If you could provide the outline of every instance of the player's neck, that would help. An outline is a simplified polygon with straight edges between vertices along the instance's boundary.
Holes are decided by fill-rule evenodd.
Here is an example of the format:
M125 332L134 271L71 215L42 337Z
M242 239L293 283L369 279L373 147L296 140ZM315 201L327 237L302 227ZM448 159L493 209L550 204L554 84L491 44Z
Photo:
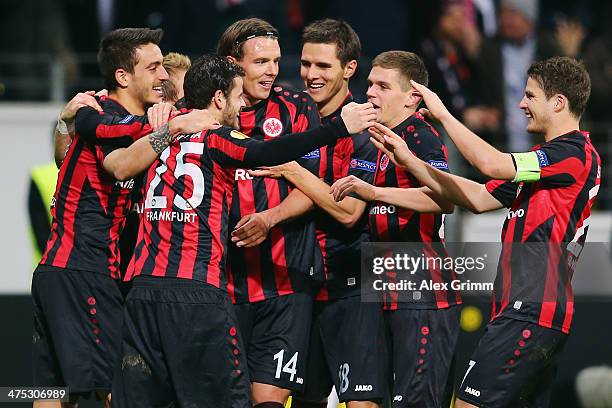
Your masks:
M399 125L411 116L416 112L416 108L405 108L402 114L398 115L385 123L383 124L386 126L390 129L393 129Z
M544 134L544 138L546 142L548 142L558 137L566 134L580 129L579 121L573 118L569 117L564 120L555 119L552 125L548 127Z
M261 99L257 99L250 96L245 93L243 94L243 98L245 102L246 107L251 107L255 105L261 101Z
M145 113L145 108L141 101L138 100L128 93L126 89L117 88L109 93L109 97L116 100L118 102L132 115L143 116Z
M338 110L343 104L349 94L348 82L345 81L341 89L329 99L327 101L317 104L318 109L321 117L326 117L332 114Z

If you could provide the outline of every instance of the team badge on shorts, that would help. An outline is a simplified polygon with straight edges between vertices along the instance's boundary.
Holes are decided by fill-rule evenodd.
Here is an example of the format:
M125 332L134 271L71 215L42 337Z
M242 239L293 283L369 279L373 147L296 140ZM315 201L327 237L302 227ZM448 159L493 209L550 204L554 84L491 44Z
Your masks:
M389 159L387 155L385 154L383 154L380 161L380 167L381 171L383 171L387 169L389 163Z
M282 123L279 119L275 118L269 118L264 121L263 126L263 130L266 136L271 137L276 137L280 135L283 131L283 127Z

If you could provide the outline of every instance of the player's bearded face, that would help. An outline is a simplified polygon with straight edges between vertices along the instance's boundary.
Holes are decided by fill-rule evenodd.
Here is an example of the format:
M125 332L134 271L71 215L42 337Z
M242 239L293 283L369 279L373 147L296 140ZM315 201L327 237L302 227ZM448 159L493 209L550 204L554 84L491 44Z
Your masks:
M547 99L543 90L537 81L531 78L528 78L524 96L519 105L528 119L527 128L528 133L545 133L551 122L551 116L554 108L554 98Z
M406 101L409 95L402 80L399 72L395 69L388 69L377 66L372 68L368 78L368 85L367 96L368 102L372 103L377 112L377 122L389 126L395 126L405 119L407 110Z
M269 95L279 71L278 67L281 56L280 48L277 40L269 37L258 37L247 40L243 45L244 54L242 60L236 62L241 66L245 72L244 83L244 92L246 101L248 105L252 105L261 100L267 99Z
M341 62L336 55L336 50L337 46L334 44L323 44L305 43L302 49L300 74L304 83L305 89L314 100L320 107L326 103L340 92L345 81L345 69L341 66Z
M131 76L131 80L128 86L132 90L129 92L133 95L145 106L161 102L162 100L162 83L169 79L168 74L162 65L163 57L161 51L157 45L150 43L138 48L136 53L138 61L134 68L134 72Z
M238 129L240 127L239 122L239 116L241 108L245 106L245 102L243 98L243 79L240 77L236 77L231 90L227 98L227 103L222 114L222 124L228 126Z

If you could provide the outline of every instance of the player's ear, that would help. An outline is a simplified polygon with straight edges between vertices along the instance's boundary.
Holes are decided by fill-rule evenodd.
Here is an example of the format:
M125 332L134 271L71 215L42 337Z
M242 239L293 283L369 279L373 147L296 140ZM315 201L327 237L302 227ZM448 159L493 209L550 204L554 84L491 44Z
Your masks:
M416 107L421 102L422 98L415 89L411 87L409 91L407 92L405 101L406 107Z
M229 62L236 64L238 63L238 60L233 56L230 55L226 57Z
M553 108L554 112L558 113L562 111L568 104L567 98L563 95L561 94L557 94L552 97L556 100L555 101Z
M348 62L347 63L344 68L344 79L348 79L352 77L354 74L356 70L357 66L357 62L356 60L352 60Z
M115 71L115 79L119 86L123 88L127 87L129 83L130 75L126 70L120 68Z
M222 91L220 90L216 90L212 101L217 109L221 110L225 109L226 103L227 103L226 98Z

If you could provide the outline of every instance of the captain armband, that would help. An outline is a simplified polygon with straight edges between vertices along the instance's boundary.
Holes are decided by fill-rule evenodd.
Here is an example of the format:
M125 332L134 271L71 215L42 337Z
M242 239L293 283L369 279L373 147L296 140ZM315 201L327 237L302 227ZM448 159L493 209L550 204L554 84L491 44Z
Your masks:
M540 150L521 153L511 153L516 169L516 174L512 182L535 182L540 180L541 168L548 165L548 160L544 152Z

